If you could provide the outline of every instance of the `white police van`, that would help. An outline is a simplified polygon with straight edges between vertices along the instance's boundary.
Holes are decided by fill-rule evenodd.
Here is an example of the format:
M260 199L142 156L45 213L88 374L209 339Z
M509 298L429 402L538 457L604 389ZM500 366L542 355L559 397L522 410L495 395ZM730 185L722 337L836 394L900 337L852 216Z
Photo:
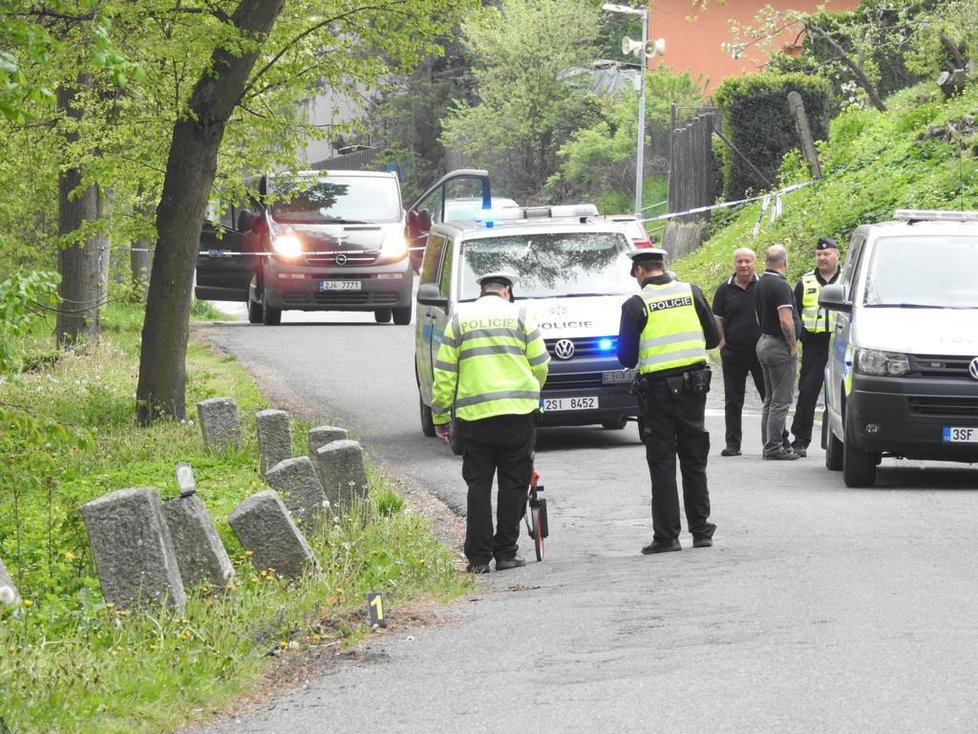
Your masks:
M892 221L860 226L853 234L839 280L821 290L820 304L838 313L825 372L825 412L821 437L828 470L842 470L847 487L873 486L877 467L883 457L978 462L978 212L897 210Z
M623 370L615 354L622 302L638 291L635 281L629 276L631 243L619 224L597 219L597 210L590 205L544 207L511 207L493 212L493 219L445 222L431 226L424 251L417 296L415 365L419 396L422 432L429 437L435 435L431 412L433 368L444 329L458 306L479 298L477 275L510 268L521 278L514 290L516 302L523 302L542 331L551 359L548 378L542 392L542 425L580 425L599 424L608 429L623 429L629 420L638 420L637 400L630 392L635 370Z

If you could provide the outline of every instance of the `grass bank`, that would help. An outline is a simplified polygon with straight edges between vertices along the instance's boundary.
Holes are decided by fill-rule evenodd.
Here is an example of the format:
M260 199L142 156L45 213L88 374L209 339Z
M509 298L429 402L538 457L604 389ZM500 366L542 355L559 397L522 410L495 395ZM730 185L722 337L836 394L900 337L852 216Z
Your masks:
M716 286L732 274L732 251L745 245L754 249L763 262L763 249L776 241L784 244L789 252L789 279L792 283L804 272L814 267L814 246L819 236L826 235L836 238L844 255L852 231L860 224L890 219L897 208L978 210L978 85L971 84L962 95L946 102L934 83L923 83L887 98L887 113L864 109L850 109L832 120L829 140L818 144L822 178L813 184L783 197L783 214L772 223L767 213L762 217L759 202L733 211L714 211L710 239L699 249L673 266L681 278L700 285L710 298ZM780 172L783 186L810 180L807 166L797 153L787 157ZM758 234L752 232L760 218Z
M134 406L141 308L113 306L104 313L104 336L99 346L52 356L49 337L37 340L27 351L29 369L15 382L0 382L0 554L24 599L19 606L0 606L0 732L158 732L174 729L196 711L212 709L255 686L278 654L316 644L341 646L366 634L364 593L382 590L388 614L419 600L449 600L471 588L455 568L453 558L378 471L369 468L370 499L309 538L323 573L294 584L255 570L225 522L235 504L265 487L259 471L254 412L270 407L239 363L202 345L191 344L188 355L187 405L216 396L234 396L241 414L243 439L241 449L214 456L205 450L195 421L159 423L145 430L134 427ZM104 603L78 507L91 499L125 487L156 487L165 501L177 495L173 466L187 460L194 468L199 495L213 518L237 573L231 588L219 594L208 588L189 589L186 612L131 613ZM308 425L294 421L295 455L303 454Z

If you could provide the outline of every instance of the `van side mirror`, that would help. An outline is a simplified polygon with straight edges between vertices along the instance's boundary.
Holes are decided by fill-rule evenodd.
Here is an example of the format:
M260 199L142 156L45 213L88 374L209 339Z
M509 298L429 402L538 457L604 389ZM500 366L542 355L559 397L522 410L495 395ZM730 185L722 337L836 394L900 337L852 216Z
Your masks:
M448 299L440 294L437 284L430 283L419 286L417 294L417 302L423 305L439 307L447 311L448 307Z
M243 209L238 212L236 226L237 231L245 232L250 230L255 217L255 216L249 209Z
M819 305L830 310L840 311L851 314L853 303L845 298L845 290L843 286L838 284L828 284L823 286L819 295Z

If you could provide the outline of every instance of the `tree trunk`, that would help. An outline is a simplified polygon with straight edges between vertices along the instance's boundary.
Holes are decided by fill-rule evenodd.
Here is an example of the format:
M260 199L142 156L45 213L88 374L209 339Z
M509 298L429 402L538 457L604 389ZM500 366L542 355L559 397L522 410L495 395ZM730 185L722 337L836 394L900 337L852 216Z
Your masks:
M56 323L56 336L59 348L68 348L78 343L80 338L97 340L100 332L99 309L104 300L103 273L102 261L104 237L87 237L82 243L62 248L59 252L58 265L61 278L59 294L62 300ZM72 167L64 170L59 176L59 234L64 237L78 231L87 221L97 221L100 217L99 193L96 186L90 186L77 193L82 181L82 170ZM60 87L57 95L59 108L73 121L80 120L82 113L75 105L76 89ZM78 133L71 129L65 137L68 144L77 142ZM91 86L91 78L84 74L78 80L78 86Z
M197 82L189 103L189 111L175 123L166 169L162 193L156 216L157 240L149 286L143 330L137 395L137 422L146 426L157 417L185 418L186 358L193 278L201 228L216 169L217 155L228 119L241 98L258 55L258 49L236 55L219 47L212 54L212 63ZM229 20L238 32L264 40L282 9L285 0L242 0Z
M817 35L828 43L833 52L853 73L857 82L866 92L871 102L878 111L886 113L887 109L880 97L877 88L869 79L861 68L830 35L813 23L806 23L806 30Z

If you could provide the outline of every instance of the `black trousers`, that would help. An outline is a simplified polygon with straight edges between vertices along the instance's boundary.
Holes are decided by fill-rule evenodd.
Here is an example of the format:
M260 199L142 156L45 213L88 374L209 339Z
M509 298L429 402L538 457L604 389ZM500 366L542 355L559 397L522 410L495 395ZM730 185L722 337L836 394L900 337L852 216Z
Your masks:
M519 525L525 504L533 467L533 455L535 420L534 414L497 416L474 421L456 421L463 450L462 476L467 484L467 519L464 552L471 564L487 564L494 556L497 560L514 558L518 550ZM493 528L492 507L492 489L494 474L498 479L498 489L495 533Z
M795 442L806 447L811 443L816 404L824 382L824 370L828 359L829 333L814 334L807 332L802 332L802 349L798 397L793 420L790 430Z
M689 532L696 537L712 537L717 526L709 522L710 504L706 472L710 443L704 420L706 395L683 392L674 395L663 378L647 379L649 390L643 402L643 417L650 429L646 444L646 457L650 472L652 488L652 500L653 540L663 541L678 538L681 531L680 512L676 475L676 460L678 456L682 479L683 501Z
M724 388L725 412L725 442L727 447L740 450L742 442L742 412L745 398L747 378L750 375L762 401L765 393L762 369L754 348L743 352L725 346L721 351L721 363Z

